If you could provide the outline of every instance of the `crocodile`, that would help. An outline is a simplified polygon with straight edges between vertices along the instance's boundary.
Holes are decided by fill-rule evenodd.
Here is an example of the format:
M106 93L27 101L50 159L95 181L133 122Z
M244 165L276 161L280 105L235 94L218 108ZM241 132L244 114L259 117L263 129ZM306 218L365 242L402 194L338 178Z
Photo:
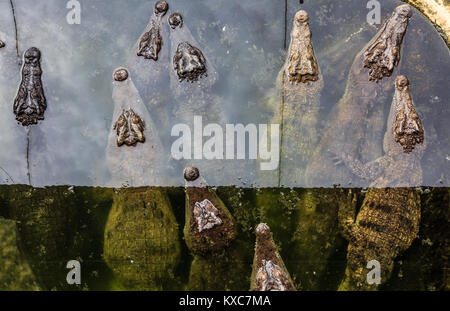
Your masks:
M192 34L181 14L175 13L169 17L172 63L172 67L170 77L170 87L176 101L176 103L172 112L176 120L188 124L193 123L193 116L197 115L201 116L209 122L215 122L221 124L226 124L223 107L222 108L223 100L212 92L212 86L216 83L218 74L208 56L203 53L199 44Z
M37 124L38 120L44 120L44 113L47 107L46 99L45 97L41 79L42 73L41 64L40 66L41 53L38 48L32 47L27 50L24 54L24 64L22 70L22 79L14 102L13 109L17 121L21 123L23 126L27 126Z
M380 284L370 284L365 280L369 270L366 266L370 260L377 260L381 266L381 285L389 279L392 272L395 258L409 247L418 234L421 215L421 207L419 193L413 188L421 185L422 177L421 158L426 147L424 127L413 103L409 87L409 82L406 76L401 75L396 78L395 85L395 92L390 111L383 146L385 154L380 158L368 163L364 164L350 154L336 154L332 157L337 165L346 165L353 173L373 180L366 194L360 210L355 220L356 208L356 198L350 190L347 198L341 202L338 217L343 236L349 241L347 256L347 266L344 279L339 288L341 290L376 290Z
M168 5L166 1L156 1L150 20L140 36L131 49L128 56L125 66L133 76L133 81L143 101L147 108L151 113L154 121L158 128L163 128L170 120L169 114L172 96L168 87L169 83L169 50L170 46L169 41L169 32L165 16L168 9ZM160 138L164 140L169 139L169 136Z
M314 52L309 25L309 16L306 11L300 10L295 14L291 39L285 63L278 76L277 83L277 89L282 99L281 108L277 110L272 123L282 123L280 164L281 176L280 181L282 185L295 186L304 185L304 177L306 166L318 142L317 126L320 101L320 95L324 85L322 74Z
M253 270L251 278L251 285L250 290L255 291L294 291L296 290L288 271L284 264L282 259L273 240L271 231L268 225L264 223L260 223L256 229L256 243L254 260L253 265Z
M368 162L382 155L382 148L380 142L383 138L383 126L386 106L381 103L387 102L392 90L394 83L393 75L396 71L400 62L402 41L412 14L410 6L405 4L395 8L393 14L384 24L379 31L373 38L357 55L350 70L344 95L333 109L331 113L331 118L328 122L328 126L312 156L306 171L306 181L309 187L355 184L359 186L366 186L369 182L355 176L345 167L335 166L328 156L327 149L337 153L344 151L363 162Z
M169 17L171 50L170 87L173 98L173 105L170 113L172 124L185 124L194 130L194 116L201 117L204 125L215 123L225 128L226 124L225 108L227 104L224 98L217 95L214 87L218 79L218 74L213 64L208 56L192 34L186 22L181 14L176 12ZM208 178L210 185L223 185L238 181L234 180L237 171L242 170L241 162L224 160L220 158L202 159L195 158L191 160L185 159L180 163L184 167L191 165L198 167ZM217 133L211 134L212 137Z
M156 127L135 86L130 73L128 69L120 67L114 71L113 78L113 96L114 108L113 119L106 152L107 163L112 177L111 184L119 187L124 185L135 186L159 185L164 182L165 170L168 168L164 160L163 145L156 131Z
M124 290L166 290L173 289L177 281L174 276L179 260L181 249L178 226L167 192L163 187L139 187L137 188L124 188L114 191L113 202L105 226L103 248L103 258Z
M154 14L155 18L151 20L151 26L150 30L144 33L141 38L139 44L137 55L149 59L156 61L158 60L158 55L161 49L162 42L163 40L160 33L161 22L162 18L167 12L169 7L167 1L161 0L155 4Z
M305 172L306 166L318 142L317 124L320 104L320 97L324 82L311 40L311 34L309 24L309 16L306 11L300 10L295 14L289 47L284 63L277 76L275 87L269 90L266 96L269 108L273 113L271 124L280 124L280 162L278 171L267 171L259 172L259 183L263 186L305 186Z
M208 186L204 178L200 174L199 169L193 166L187 166L184 172L184 176L186 183L186 192L185 221L184 234L186 243L189 249L195 254L203 255L208 253L221 251L232 242L236 234L234 222L233 218L225 205L212 188Z

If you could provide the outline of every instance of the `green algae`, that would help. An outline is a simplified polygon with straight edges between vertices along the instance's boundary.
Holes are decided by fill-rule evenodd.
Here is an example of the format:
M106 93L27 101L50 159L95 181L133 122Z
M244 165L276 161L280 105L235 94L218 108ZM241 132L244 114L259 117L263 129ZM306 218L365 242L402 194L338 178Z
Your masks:
M278 188L246 189L231 187L218 187L216 192L235 220L236 237L229 247L213 254L192 256L182 239L183 234L185 194L184 188L142 188L117 191L105 188L73 187L34 188L26 186L0 186L0 212L7 220L0 228L5 234L0 236L1 249L0 266L16 269L0 270L1 289L127 290L136 289L248 290L252 271L256 223L265 222L271 227L280 255L298 290L336 290L344 275L347 245L336 227L336 201L344 197L348 189L282 189ZM397 259L391 278L380 290L449 290L448 270L449 244L448 228L450 193L448 188L425 188L420 191L422 206L422 218L419 236L408 250ZM66 284L67 260L78 259L82 266L82 286ZM148 198L150 202L165 204L154 213L147 212L145 208L130 208L135 204L142 207L143 198ZM173 229L146 243L139 239L146 231L149 237L168 229L167 225ZM359 189L354 189L360 205L366 194ZM170 239L171 250L160 245ZM131 254L135 257L133 265L127 257ZM155 224L166 223L165 227L154 227ZM116 224L119 229L111 231Z
M210 187L204 187L186 186L185 215L184 237L186 244L191 251L196 254L204 254L212 252L217 252L228 246L235 237L235 226L233 217L224 203L217 195L214 189ZM202 233L198 231L195 218L194 217L194 205L198 202L205 200L205 199L209 200L218 210L218 217L221 219L222 223L207 230Z
M134 189L123 189L115 194L113 205L109 214L105 230L104 253L105 260L122 286L129 290L159 290L172 288L175 282L174 271L180 255L180 243L178 233L178 226L166 193L162 189L154 188L136 188Z
M29 265L20 252L17 245L16 223L11 220L7 220L0 218L0 287L0 291L11 291L18 290L35 291L40 290L40 288Z
M290 275L280 255L272 234L269 227L265 224L261 223L261 224L257 226L256 232L256 236L255 251L252 268L251 280L250 285L250 290L263 290L260 288L258 288L258 271L262 266L264 261L270 261L281 269L280 273L284 276L279 276L279 279L285 288L290 291L296 290Z
M204 256L200 255L196 255L191 265L190 272L189 281L185 288L185 290L235 290L248 290L251 271L251 258L250 249L247 248L247 243L236 240L230 246L219 253L211 254Z
M294 189L266 189L258 191L258 204L261 214L261 220L267 223L271 228L280 248L280 252L297 288L305 290L318 290L325 287L331 289L339 281L335 279L335 273L330 273L330 265L334 265L333 261L343 246L343 241L337 225L337 212L338 208L337 201L341 197L340 189L310 189L296 188Z

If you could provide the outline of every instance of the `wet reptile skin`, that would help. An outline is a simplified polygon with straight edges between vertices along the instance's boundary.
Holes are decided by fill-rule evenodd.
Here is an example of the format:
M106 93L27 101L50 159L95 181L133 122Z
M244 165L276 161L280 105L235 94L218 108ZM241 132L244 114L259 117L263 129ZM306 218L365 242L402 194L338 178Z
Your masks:
M369 285L365 279L370 270L366 266L370 260L377 260L381 266L381 283L387 282L392 272L394 261L398 255L409 247L418 234L421 215L419 192L414 188L422 183L422 171L420 162L425 146L425 135L422 123L414 107L409 89L409 82L405 76L398 76L396 80L396 89L388 121L384 142L385 155L374 161L364 165L357 160L345 155L339 155L333 160L346 164L356 175L363 175L374 180L365 197L355 221L356 198L350 191L346 202L340 202L339 221L344 236L349 240L345 278L340 286L340 290L370 290L379 288L377 284ZM401 143L398 139L399 134L406 138ZM413 147L410 142L415 142Z
M380 142L383 138L386 105L389 101L394 83L394 77L397 73L400 60L402 42L412 12L408 5L401 5L396 8L391 16L384 25L368 44L357 55L350 70L344 95L332 110L330 119L327 123L327 127L308 164L306 176L308 186L315 187L331 186L335 184L358 186L366 186L371 182L356 177L347 168L334 166L327 153L329 149L335 153L345 152L365 163L382 156L382 150Z

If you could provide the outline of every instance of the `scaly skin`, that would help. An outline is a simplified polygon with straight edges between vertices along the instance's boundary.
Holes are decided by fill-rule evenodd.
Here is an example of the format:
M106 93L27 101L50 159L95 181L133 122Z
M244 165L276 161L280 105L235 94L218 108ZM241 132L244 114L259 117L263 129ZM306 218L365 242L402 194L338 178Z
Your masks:
M345 278L338 289L343 290L373 290L378 288L377 284L368 284L366 280L367 274L370 270L365 267L370 260L377 260L381 266L381 283L387 282L392 271L395 258L409 247L418 234L421 213L419 193L411 187L420 186L422 179L422 171L420 162L425 146L425 135L422 123L414 107L409 90L407 77L399 75L396 80L396 89L388 121L384 142L385 155L374 161L364 165L347 154L339 154L333 159L339 163L344 163L353 173L367 178L374 179L365 197L360 211L355 220L356 197L352 197L351 190L346 202L342 202L339 211L339 222L345 236L349 241Z
M189 249L196 255L205 255L209 253L219 252L228 246L234 240L236 233L235 223L231 214L223 202L217 195L214 190L207 185L205 180L201 177L198 168L189 165L185 170L184 176L186 181L186 198L185 217L184 238ZM205 214L199 213L196 209L197 204L206 204L210 206L212 211L208 218Z
M111 185L115 187L121 187L122 185L137 186L154 186L165 185L168 181L168 175L165 171L168 167L165 163L163 147L152 118L143 103L139 93L135 86L132 74L125 68L118 68L113 75L113 96L114 108L112 124L107 146L106 153L107 164L111 174Z
M41 79L42 73L41 64L40 66L41 53L39 49L32 47L25 52L24 57L24 64L22 70L22 78L17 95L14 101L13 111L16 116L16 120L24 126L27 126L37 124L38 120L43 120L45 111L47 106Z
M278 252L277 247L273 239L270 228L265 223L260 223L256 229L256 240L255 253L252 272L250 290L255 291L294 291L296 290L292 280L282 259Z
M281 183L289 185L304 185L305 168L319 139L317 131L317 125L320 101L320 95L324 84L318 63L314 54L309 26L309 18L307 13L302 10L295 15L293 30L291 34L291 41L287 58L278 82L278 88L281 90L284 102L283 109L283 126L281 158L281 166L282 174ZM274 120L281 120L279 108Z
M382 103L386 102L394 83L392 75L400 63L401 46L411 13L409 5L401 5L395 9L393 14L386 22L377 34L356 57L350 70L345 93L332 112L332 118L329 123L329 127L325 132L308 165L306 176L308 186L330 186L334 184L348 185L351 181L356 186L365 185L364 181L354 176L349 169L334 165L328 155L329 150L335 153L345 152L353 157L365 163L374 160L382 155L382 150L379 143L382 139L383 133L384 106Z
M280 161L281 177L280 183L283 185L294 186L304 185L304 176L306 166L318 141L317 126L320 100L320 94L324 84L322 75L313 48L309 26L309 18L306 11L300 10L295 14L289 49L285 63L280 72L277 79L277 95L281 97L281 102L276 102L280 105L274 108L275 114L271 124L283 124L279 127L282 132Z

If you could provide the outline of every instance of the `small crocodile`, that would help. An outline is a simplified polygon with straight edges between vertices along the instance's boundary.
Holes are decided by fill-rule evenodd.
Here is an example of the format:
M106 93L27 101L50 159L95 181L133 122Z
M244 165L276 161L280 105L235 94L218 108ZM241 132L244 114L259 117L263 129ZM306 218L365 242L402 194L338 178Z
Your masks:
M318 146L314 152L306 172L307 186L330 186L334 184L346 185L350 183L358 186L367 185L364 181L351 174L348 169L334 166L327 154L327 150L331 150L336 153L340 153L344 151L363 162L368 162L381 156L382 150L380 142L383 136L383 125L385 118L385 107L383 103L388 102L394 82L392 76L399 64L401 57L401 45L412 13L409 5L401 5L396 7L392 15L384 24L380 30L370 42L357 54L349 73L345 94L333 109L329 126L324 133Z
M385 155L374 161L364 164L350 155L343 153L336 155L333 159L337 165L344 164L355 174L373 180L363 202L355 221L356 197L349 192L348 198L340 205L339 214L339 221L343 234L349 241L345 278L340 286L340 290L370 290L379 288L377 284L369 285L366 281L366 277L369 270L366 266L370 260L377 260L381 266L381 284L390 278L395 258L409 247L418 234L421 213L419 193L412 187L420 186L422 180L421 157L426 146L424 129L420 118L414 106L410 92L408 79L401 74L395 81L395 93L390 112L383 144Z
M168 87L169 83L169 31L166 20L164 17L168 9L168 5L166 1L157 1L154 7L149 21L139 38L129 51L126 63L126 67L133 77L133 82L158 128L163 129L170 123L169 116L172 95ZM166 137L160 136L164 140L170 139L170 129L166 131L159 131L159 136L163 133L169 132Z

